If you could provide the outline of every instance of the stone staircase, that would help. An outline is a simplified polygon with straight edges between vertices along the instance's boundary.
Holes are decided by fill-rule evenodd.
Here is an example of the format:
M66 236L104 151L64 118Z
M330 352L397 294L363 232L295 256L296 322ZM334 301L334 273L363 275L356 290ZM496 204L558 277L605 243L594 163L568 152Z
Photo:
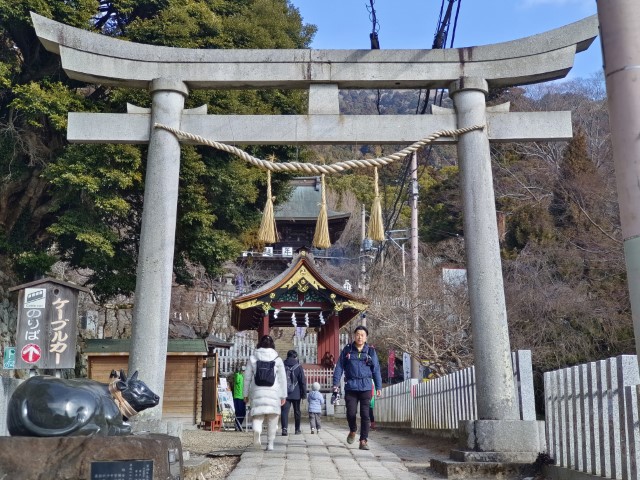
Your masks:
M283 361L287 358L287 351L294 349L293 337L295 333L295 328L291 327L285 327L283 328L279 328L277 332L272 332L271 334L274 339L275 348L278 354Z

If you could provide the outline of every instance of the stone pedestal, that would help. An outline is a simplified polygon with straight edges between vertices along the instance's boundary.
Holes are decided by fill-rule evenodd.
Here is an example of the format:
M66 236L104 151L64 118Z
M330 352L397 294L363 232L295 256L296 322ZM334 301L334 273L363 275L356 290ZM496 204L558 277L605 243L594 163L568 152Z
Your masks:
M525 474L531 475L534 469L533 465L540 453L546 450L544 442L544 422L534 421L508 420L467 420L459 422L459 431L458 448L450 451L450 460L431 459L431 464L436 471L450 479L481 475L490 476L500 476L505 479L520 478Z
M18 379L12 378L0 377L0 437L9 435L7 427L7 409L9 400L12 394L22 381Z
M335 414L335 405L331 403L331 399L332 395L331 393L326 393L324 394L325 398L325 411L326 416L334 416Z
M181 442L178 438L159 434L147 434L116 437L53 437L47 438L25 437L0 437L0 478L16 480L65 480L69 479L92 480L92 470L117 466L120 470L117 477L126 480L133 479L176 480L182 478L183 462ZM143 461L146 465L146 472L140 472ZM152 464L152 475L149 468Z
M536 457L541 450L538 431L538 421L506 420L464 420L459 422L459 438L458 445L461 451L471 451L475 454L494 452L506 453L521 452L534 452Z
M177 437L180 441L182 440L183 424L182 422L152 418L153 419L146 419L136 416L128 420L132 427L132 430L135 435L141 435L153 433L161 434L165 434L172 437Z

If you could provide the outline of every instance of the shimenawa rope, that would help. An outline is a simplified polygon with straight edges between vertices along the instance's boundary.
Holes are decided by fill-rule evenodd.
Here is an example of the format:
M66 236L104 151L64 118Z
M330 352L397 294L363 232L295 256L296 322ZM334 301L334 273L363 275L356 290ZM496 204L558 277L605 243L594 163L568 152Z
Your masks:
M454 137L469 132L485 128L483 124L452 130L439 130L393 154L373 159L363 159L343 161L328 165L319 165L310 163L294 162L288 162L278 163L257 158L238 148L183 131L163 124L155 123L153 128L159 128L168 131L181 138L212 147L235 155L257 167L274 172L301 172L315 175L339 173L353 168L374 167L384 166L403 158L440 137Z

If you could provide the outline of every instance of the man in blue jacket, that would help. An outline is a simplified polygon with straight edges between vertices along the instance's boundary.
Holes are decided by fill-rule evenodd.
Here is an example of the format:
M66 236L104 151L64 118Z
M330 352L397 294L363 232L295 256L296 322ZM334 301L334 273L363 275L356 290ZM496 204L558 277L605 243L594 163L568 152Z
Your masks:
M359 448L363 450L369 450L368 441L368 436L370 424L369 415L370 402L372 397L372 379L375 386L376 396L381 396L382 382L378 358L375 350L366 343L368 332L367 328L363 326L357 326L354 332L354 341L343 349L334 370L333 383L334 392L338 391L341 377L344 372L345 378L345 398L348 422L350 431L346 440L350 445L355 441L357 426L356 418L358 402L360 406L360 413L361 423Z

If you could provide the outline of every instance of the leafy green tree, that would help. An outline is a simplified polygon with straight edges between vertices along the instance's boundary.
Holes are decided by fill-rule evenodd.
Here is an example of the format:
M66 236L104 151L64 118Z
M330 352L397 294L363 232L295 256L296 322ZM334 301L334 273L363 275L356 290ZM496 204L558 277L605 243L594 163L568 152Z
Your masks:
M422 208L420 214L421 222L419 228L420 237L423 241L434 243L453 237L461 236L463 232L462 223L462 206L460 194L458 166L452 166L439 169L429 169L429 179L421 197Z
M66 78L58 56L46 52L36 37L28 13L32 11L67 24L121 39L150 44L194 48L308 48L316 27L304 24L297 9L285 0L0 0L0 213L0 252L26 280L44 272L59 258L71 266L89 273L88 283L102 300L133 292L144 183L146 147L122 145L69 145L64 138L68 111L123 112L127 102L148 107L151 101L147 92L80 83ZM228 155L202 147L183 146L182 151L174 272L179 283L191 283L191 265L202 265L209 274L217 273L222 263L238 254L257 226L265 199L265 174ZM210 113L300 113L307 103L304 91L194 91L187 100L187 109L207 103ZM254 155L274 154L282 161L300 155L292 147L250 148ZM285 194L286 175L275 175L274 195Z

